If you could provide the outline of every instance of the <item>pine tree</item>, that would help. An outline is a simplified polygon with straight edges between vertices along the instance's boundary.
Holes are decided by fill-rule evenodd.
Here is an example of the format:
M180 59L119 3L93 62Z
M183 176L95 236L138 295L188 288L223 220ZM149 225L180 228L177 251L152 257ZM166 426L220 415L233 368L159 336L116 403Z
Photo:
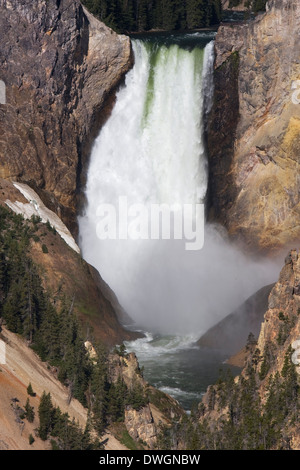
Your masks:
M37 396L36 395L36 394L33 390L31 383L32 382L30 382L27 388L27 394L33 397Z
M89 10L107 24L118 32L146 31L150 29L178 30L187 28L192 29L199 28L220 22L222 15L222 4L221 0L109 0L84 0L84 3Z
M25 406L26 418L31 424L34 420L35 414L34 412L34 408L30 405L29 399L28 397Z
M257 12L261 11L265 11L266 5L267 0L254 0L253 3L253 7L252 5L253 12L257 13Z
M293 348L290 345L286 353L284 363L281 374L283 378L282 393L282 400L285 404L286 414L293 413L297 413L298 407L299 392L298 375L296 368L296 365L292 361Z
M267 391L267 399L264 407L263 416L262 422L263 422L262 430L264 446L264 449L271 449L275 447L277 442L280 438L281 432L281 424L284 419L284 413L283 404L281 399L281 395L282 386L280 377L278 372L273 376L272 374L269 380Z
M140 31L146 31L148 28L148 1L146 0L137 0L137 30Z
M47 440L48 436L52 429L53 425L53 407L50 393L46 394L45 390L41 397L41 398L38 410L39 420L39 426L38 430L39 436L42 440Z
M108 395L109 386L107 376L107 355L106 351L103 346L99 344L96 349L97 355L97 360L93 367L91 381L91 392L90 405L92 413L92 421L99 435L103 433L105 426L107 423Z
M3 317L5 321L7 328L14 333L22 334L23 332L22 317L21 313L23 306L24 299L22 287L16 280L11 286L4 305L3 310Z
M137 382L133 382L132 387L129 391L128 393L128 397L126 401L126 403L133 407L137 411L143 407L147 405L148 401L143 387L140 382L136 381Z
M8 281L7 263L5 253L0 250L0 317L2 313L2 306L5 299L7 295ZM1 246L1 241L0 243L0 248Z
M108 395L108 399L107 416L111 422L116 422L124 420L125 404L127 400L128 392L127 386L120 376L118 379L116 383L111 383L109 388Z
M197 29L202 27L206 25L205 22L205 14L206 10L205 7L204 0L187 0L186 5L186 7L187 25L189 29Z
M264 352L260 370L259 375L260 380L263 380L267 375L270 369L272 360L271 348L270 344L266 344Z

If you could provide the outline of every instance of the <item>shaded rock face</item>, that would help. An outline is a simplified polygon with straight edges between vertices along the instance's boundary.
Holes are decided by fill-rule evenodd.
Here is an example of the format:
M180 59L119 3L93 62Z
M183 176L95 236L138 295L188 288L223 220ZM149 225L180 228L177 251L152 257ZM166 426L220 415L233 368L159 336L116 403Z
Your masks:
M239 352L246 344L248 336L251 332L257 339L260 332L261 326L264 319L264 315L268 307L268 301L269 295L275 284L271 284L261 289L244 302L241 306L217 324L211 328L198 340L197 344L201 347L206 347L220 350L229 355Z
M132 64L132 56L129 38L117 35L87 12L77 0L0 0L0 79L6 83L6 105L0 105L0 176L27 183L37 191L47 206L58 214L76 235L76 212L79 192L84 180L84 175L91 144L102 122L106 119L114 99L114 91Z
M224 224L232 238L246 245L250 251L258 250L268 253L285 248L300 237L299 215L300 207L299 195L300 117L299 83L300 75L300 3L296 0L272 0L267 5L267 12L258 16L253 22L234 25L222 25L219 29L216 40L215 85L216 92L214 104L210 118L208 136L208 148L210 157L210 172L209 191L210 219Z

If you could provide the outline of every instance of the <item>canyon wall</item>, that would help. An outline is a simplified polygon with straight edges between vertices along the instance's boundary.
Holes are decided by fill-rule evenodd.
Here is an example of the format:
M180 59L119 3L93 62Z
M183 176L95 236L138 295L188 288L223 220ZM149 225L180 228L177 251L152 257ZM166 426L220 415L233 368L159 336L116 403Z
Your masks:
M279 278L270 293L268 301L268 305L257 342L247 344L245 349L244 362L240 375L229 381L222 379L215 385L209 387L199 408L199 419L201 423L208 422L208 428L214 437L214 442L218 442L217 434L221 433L218 445L222 448L228 446L228 435L230 448L241 448L288 449L298 450L300 446L299 427L299 388L300 338L300 259L298 250L291 250L286 257L284 266L281 271Z
M80 253L76 249L76 245L68 243L69 239L62 236L55 226L41 221L37 225L37 230L35 236L32 240L27 254L37 268L44 290L48 293L56 308L60 309L62 303L57 299L62 298L71 299L72 309L80 320L85 336L90 336L111 348L116 344L120 344L126 340L135 339L138 335L125 329L119 322L128 320L114 293L104 281L96 269L83 260ZM13 184L7 180L0 178L0 207L12 208L14 212L24 215L30 221L31 213L37 220L42 214L42 207L38 205L34 192L30 193L32 198L30 203L19 190L19 184ZM53 223L50 210L47 215L49 221ZM28 211L34 207L37 211Z
M57 214L76 238L77 234L77 216L91 144L102 123L107 118L114 101L115 91L132 63L132 52L129 38L118 35L87 12L78 0L10 0L0 0L0 80L6 84L6 100L0 104L0 174L2 193L0 203L9 199L12 207L23 203L22 195L3 180L26 184L36 192L47 208ZM88 317L95 330L96 337L111 345L133 337L121 327L117 319L117 313L123 318L123 312L115 296L93 268L82 260L81 256L69 249L59 237L53 241L54 252L47 259L39 249L32 251L45 275L45 287L55 289L62 282L71 297L76 293L75 309L85 322Z
M209 123L208 138L208 148L210 156L209 218L224 225L233 239L247 246L249 251L276 252L281 249L294 248L290 245L300 239L299 213L300 209L299 196L300 114L299 96L300 62L299 30L300 18L300 3L296 0L273 0L268 2L266 13L258 15L255 20L236 24L222 24L218 31L215 44L216 59L215 64L215 99Z
M76 217L81 186L84 182L84 173L92 141L109 112L114 99L114 91L132 64L130 38L118 35L88 13L77 0L0 0L0 78L6 85L6 104L0 104L0 177L26 183L36 190L47 206L59 215L75 235L77 230Z

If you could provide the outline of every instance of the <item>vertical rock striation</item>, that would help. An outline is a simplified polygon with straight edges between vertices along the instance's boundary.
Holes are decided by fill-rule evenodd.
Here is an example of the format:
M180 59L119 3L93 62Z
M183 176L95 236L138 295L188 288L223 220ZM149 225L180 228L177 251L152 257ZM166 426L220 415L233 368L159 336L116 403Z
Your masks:
M78 203L78 196L82 182L92 140L108 113L114 97L114 91L133 62L129 38L116 34L88 13L77 0L0 0L0 79L6 83L7 105L0 105L0 176L26 183L36 190L47 205L59 215L76 234L76 210Z
M253 21L237 24L225 24L220 27L216 38L215 87L216 91L214 105L210 118L208 136L208 146L210 157L210 218L224 224L232 237L246 244L250 250L258 250L269 252L285 248L300 238L299 214L300 210L299 190L300 123L300 39L300 3L296 0L269 0L266 13L260 15Z

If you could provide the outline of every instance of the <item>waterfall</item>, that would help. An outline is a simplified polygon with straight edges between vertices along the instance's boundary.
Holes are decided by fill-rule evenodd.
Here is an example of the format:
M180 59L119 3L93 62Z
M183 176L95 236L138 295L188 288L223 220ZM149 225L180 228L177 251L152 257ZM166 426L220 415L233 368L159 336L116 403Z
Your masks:
M97 268L103 278L115 292L121 304L136 323L145 329L164 333L199 334L228 313L263 284L270 281L268 266L249 261L226 242L216 227L206 226L204 248L197 251L187 251L182 239L101 239L97 230L99 219L99 207L109 204L117 209L121 198L125 198L129 206L149 207L154 204L200 204L205 201L208 175L204 139L204 118L211 106L213 98L213 42L186 47L176 43L169 44L153 41L133 40L135 65L127 75L125 84L118 92L115 106L109 119L102 129L93 146L87 177L86 194L87 204L84 215L79 218L80 244L84 258Z

